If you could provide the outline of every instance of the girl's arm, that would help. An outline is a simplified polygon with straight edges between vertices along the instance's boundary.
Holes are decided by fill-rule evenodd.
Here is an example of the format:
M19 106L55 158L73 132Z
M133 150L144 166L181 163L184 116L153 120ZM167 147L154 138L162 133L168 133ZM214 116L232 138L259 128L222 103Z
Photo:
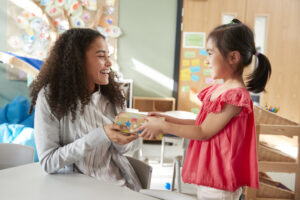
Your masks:
M195 120L189 119L183 119L172 117L171 116L158 113L154 112L150 112L149 115L149 116L153 116L164 117L166 122L174 123L176 124L189 125L193 125L195 124Z
M220 113L212 113L208 114L201 126L189 125L185 125L172 123L160 120L161 119L151 117L147 118L148 122L137 130L143 130L142 134L139 136L147 138L152 139L161 133L166 133L173 134L177 136L197 140L206 140L212 137L224 128L228 124L231 119L239 114L242 109L241 107L231 105L226 103Z

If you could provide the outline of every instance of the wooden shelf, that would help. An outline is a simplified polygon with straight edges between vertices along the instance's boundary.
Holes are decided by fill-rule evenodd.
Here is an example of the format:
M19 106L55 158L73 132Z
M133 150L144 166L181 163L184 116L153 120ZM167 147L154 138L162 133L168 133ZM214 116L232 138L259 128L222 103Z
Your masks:
M171 111L175 110L175 98L171 97L167 98L149 97L133 97L133 108L137 109L141 112L162 112ZM154 142L161 141L161 137L158 136L155 140L145 140L147 141Z
M137 109L141 112L150 112L155 111L160 112L171 111L175 110L175 98L171 97L167 98L151 97L133 97L133 108Z

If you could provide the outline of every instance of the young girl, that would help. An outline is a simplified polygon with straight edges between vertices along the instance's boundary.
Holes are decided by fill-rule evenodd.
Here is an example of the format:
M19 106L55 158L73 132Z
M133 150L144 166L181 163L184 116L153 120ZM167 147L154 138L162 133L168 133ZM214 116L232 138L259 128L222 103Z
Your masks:
M198 96L199 100L203 103L199 114L196 120L182 120L166 116L166 120L162 121L156 117L147 117L147 122L136 131L143 130L140 136L147 138L152 138L161 133L171 133L178 136L191 139L185 159L182 171L182 177L184 182L198 185L198 189L197 193L198 199L238 199L242 191L242 186L248 186L254 188L258 188L259 184L256 144L256 137L254 115L252 102L248 91L258 93L264 91L266 83L271 73L271 67L267 57L256 51L252 30L235 18L232 23L216 27L208 36L207 47L208 56L206 62L211 69L213 79L223 79L224 83L211 86L203 90ZM257 57L258 63L253 72L248 78L247 84L245 84L242 77L244 68L251 63L253 55ZM149 115L157 116L158 114L153 113Z
M111 68L111 64L108 53L108 46L103 36L97 31L90 29L70 29L62 34L55 43L43 65L43 66L37 78L31 86L31 93L32 99L31 112L34 105L35 107L35 125L34 129L38 155L42 168L49 173L56 173L70 168L76 171L92 177L136 190L141 188L139 180L126 157L122 154L131 149L139 148L140 144L140 140L135 140L136 136L126 136L121 134L119 126L112 124L116 115L124 105L125 99L120 90L120 86L115 80L115 75Z

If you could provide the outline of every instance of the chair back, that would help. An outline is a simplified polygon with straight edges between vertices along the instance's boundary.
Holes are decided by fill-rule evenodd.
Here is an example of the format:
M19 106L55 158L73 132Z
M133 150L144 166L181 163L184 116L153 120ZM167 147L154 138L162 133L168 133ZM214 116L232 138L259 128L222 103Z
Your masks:
M34 159L34 150L32 147L18 144L6 143L0 143L0 170L8 168L26 164L29 163L33 163Z
M131 157L126 156L131 165L134 169L139 179L143 189L149 189L150 187L151 180L152 174L152 167L149 165L141 161Z

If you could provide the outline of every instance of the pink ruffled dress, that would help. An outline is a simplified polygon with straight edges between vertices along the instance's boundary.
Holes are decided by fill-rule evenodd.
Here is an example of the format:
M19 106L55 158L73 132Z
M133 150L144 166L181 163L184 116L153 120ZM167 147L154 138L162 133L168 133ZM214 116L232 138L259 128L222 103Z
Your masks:
M199 185L211 187L232 192L242 186L248 186L254 188L259 188L257 152L256 147L256 134L252 100L248 91L244 88L234 88L226 91L212 101L210 99L211 95L221 84L216 84L205 89L197 96L203 104L195 124L200 126L210 112L219 113L226 103L241 107L243 108L239 115L235 117L218 133L207 141L191 140L186 155L182 171L182 177L184 182Z

